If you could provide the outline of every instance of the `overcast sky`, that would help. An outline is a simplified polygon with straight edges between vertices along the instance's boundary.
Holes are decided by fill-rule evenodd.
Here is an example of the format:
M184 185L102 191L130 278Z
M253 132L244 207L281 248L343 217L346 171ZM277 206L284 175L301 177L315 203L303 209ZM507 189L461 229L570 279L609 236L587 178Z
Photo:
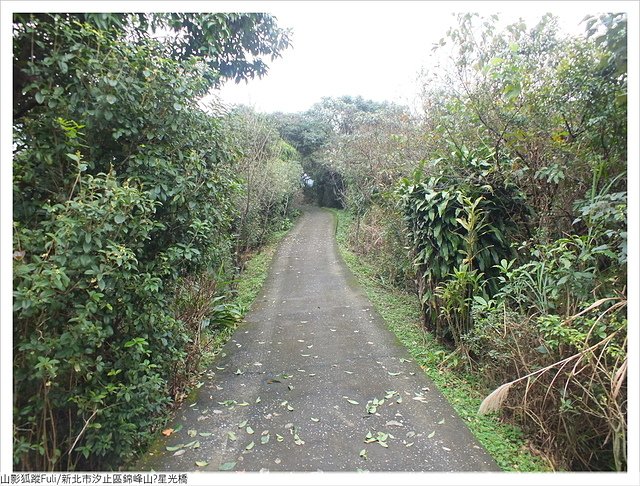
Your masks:
M273 61L266 77L245 83L227 83L219 93L224 102L254 105L259 111L304 111L323 96L358 95L380 101L385 100L413 104L418 89L417 76L422 66L429 66L432 46L455 24L454 12L480 12L486 14L499 13L504 20L514 21L522 17L532 26L546 11L560 16L562 27L571 33L582 33L585 29L579 24L586 14L610 9L613 2L438 2L421 1L417 2L260 2L261 9L275 15L280 26L293 29L293 47L285 51L280 59Z

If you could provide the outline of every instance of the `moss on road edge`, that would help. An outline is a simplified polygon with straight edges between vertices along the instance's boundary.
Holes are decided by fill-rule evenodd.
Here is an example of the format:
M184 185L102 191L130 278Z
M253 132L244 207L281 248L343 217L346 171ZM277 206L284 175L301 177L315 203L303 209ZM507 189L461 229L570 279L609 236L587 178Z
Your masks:
M425 331L420 322L418 297L393 287L385 285L375 277L375 272L365 260L354 253L347 247L347 237L352 220L348 212L330 209L337 221L336 230L336 237L340 254L389 328L408 350L411 355L438 387L478 440L494 458L499 466L505 471L533 472L550 470L542 459L533 455L527 445L522 433L517 427L501 422L494 416L478 416L476 412L487 391L470 376L448 371L441 371L438 366L447 350L435 341L431 335Z

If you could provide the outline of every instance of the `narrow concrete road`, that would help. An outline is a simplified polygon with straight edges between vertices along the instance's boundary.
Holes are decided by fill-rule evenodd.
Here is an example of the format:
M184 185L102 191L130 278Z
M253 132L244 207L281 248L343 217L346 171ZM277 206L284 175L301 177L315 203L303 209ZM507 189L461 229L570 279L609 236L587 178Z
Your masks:
M332 213L316 208L307 211L279 247L266 282L244 324L239 327L210 372L197 397L184 405L177 415L172 428L183 427L168 438L162 438L137 466L138 470L173 471L218 471L220 466L237 471L358 471L498 471L497 465L476 440L448 403L382 322L342 261L335 244L335 221Z

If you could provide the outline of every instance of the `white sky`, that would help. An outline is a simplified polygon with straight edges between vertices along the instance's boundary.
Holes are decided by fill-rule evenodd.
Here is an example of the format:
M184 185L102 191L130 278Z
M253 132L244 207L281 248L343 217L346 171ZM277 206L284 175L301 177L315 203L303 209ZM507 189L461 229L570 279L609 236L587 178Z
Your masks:
M386 100L412 105L418 92L417 75L422 66L428 66L432 45L444 36L447 30L456 24L454 13L479 11L486 14L499 13L502 19L511 22L523 17L532 27L546 11L560 16L562 28L572 33L583 33L585 27L578 25L585 15L613 8L610 2L384 2L262 2L262 10L276 15L279 26L293 28L293 47L286 50L280 58L270 63L269 73L263 78L240 83L228 82L218 94L226 103L241 103L251 105L260 111L304 111L323 96L358 95L379 101Z

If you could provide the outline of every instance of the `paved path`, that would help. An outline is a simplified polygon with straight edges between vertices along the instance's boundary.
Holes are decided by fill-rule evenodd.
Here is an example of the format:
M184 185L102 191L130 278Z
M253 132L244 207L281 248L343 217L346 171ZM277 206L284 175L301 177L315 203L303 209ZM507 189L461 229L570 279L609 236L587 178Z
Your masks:
M246 319L223 350L195 399L183 405L172 427L183 426L180 431L158 441L152 450L138 465L139 470L172 471L217 471L223 463L234 470L305 471L499 471L494 461L478 443L452 408L379 318L339 256L334 239L335 223L332 213L310 208L281 244L273 262L268 279ZM374 400L385 400L372 414L367 411L367 403ZM164 448L178 445L178 455ZM206 461L207 465L196 466L195 461Z

